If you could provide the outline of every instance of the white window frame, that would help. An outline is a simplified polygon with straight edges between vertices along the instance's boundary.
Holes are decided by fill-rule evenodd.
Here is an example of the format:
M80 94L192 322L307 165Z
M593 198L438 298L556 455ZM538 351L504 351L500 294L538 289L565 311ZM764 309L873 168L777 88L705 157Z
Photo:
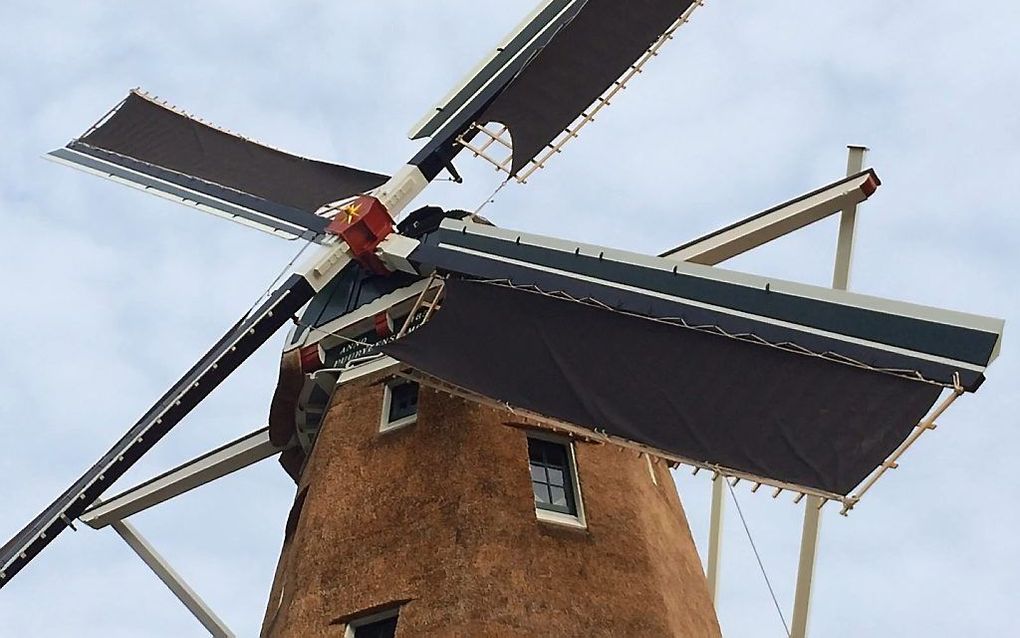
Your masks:
M380 621L399 616L400 607L396 607L352 620L346 623L344 638L355 638L355 632L360 627Z
M587 529L587 524L577 463L574 443L573 439L541 430L528 430L526 434L528 439L532 438L562 445L567 448L570 478L577 514L574 515L543 509L535 505L535 511L537 519L542 522L580 529ZM529 487L531 479L529 455L528 461L529 475Z
M389 420L392 403L392 387L414 382L404 378L399 377L388 381L384 385L384 392L380 420L379 433L389 432L407 427L417 422L418 414L416 409L415 414L392 421ZM420 393L421 388L419 383L418 389Z

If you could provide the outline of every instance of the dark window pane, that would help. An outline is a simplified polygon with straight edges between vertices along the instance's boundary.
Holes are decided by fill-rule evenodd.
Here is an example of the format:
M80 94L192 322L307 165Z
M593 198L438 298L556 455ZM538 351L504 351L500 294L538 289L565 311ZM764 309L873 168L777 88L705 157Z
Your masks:
M545 461L548 466L566 468L567 466L567 453L565 445L548 442L545 442L544 448L545 456Z
M560 487L564 486L564 472L560 469L550 468L547 470L548 476L548 481L551 485Z
M354 633L355 638L394 638L396 630L397 622L398 618L394 616L386 619L356 627Z
M544 460L543 449L542 442L535 439L530 439L529 437L528 442L529 460L533 463L543 464Z
M533 483L533 490L536 503L543 504L550 504L550 499L548 487L544 484L540 483Z
M418 395L418 384L415 382L405 382L390 387L391 399L388 420L392 422L414 415L417 411Z

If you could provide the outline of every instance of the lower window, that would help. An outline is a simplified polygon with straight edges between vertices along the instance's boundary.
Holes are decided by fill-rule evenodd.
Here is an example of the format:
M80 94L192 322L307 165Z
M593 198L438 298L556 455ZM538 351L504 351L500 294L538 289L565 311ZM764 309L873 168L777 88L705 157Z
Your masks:
M345 638L394 638L398 620L398 611L394 609L349 622L346 631Z

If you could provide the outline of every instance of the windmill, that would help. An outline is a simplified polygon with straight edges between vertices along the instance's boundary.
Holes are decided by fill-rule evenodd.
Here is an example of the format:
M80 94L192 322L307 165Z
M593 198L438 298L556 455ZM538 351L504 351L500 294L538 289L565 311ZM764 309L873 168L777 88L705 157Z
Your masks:
M276 448L288 446L284 466L297 475L317 436L330 391L353 380L350 373L399 374L478 402L514 410L515 419L644 452L655 457L831 501L849 511L862 494L853 490L873 470L880 475L895 447L909 438L942 387L974 391L997 348L1002 323L687 265L713 263L818 215L844 209L866 198L878 184L873 173L864 171L682 248L666 261L501 230L455 212L419 209L391 228L413 197L463 153L476 154L524 181L577 132L626 79L685 18L687 3L647 3L647 14L614 15L610 3L546 3L479 71L415 129L428 140L423 151L391 177L300 160L206 127L134 93L83 136L53 157L279 234L320 243L322 252L234 328L97 466L1 551L4 584L68 523L86 510L113 481L262 342L295 314L301 315L288 342L269 440ZM822 408L856 416L848 423L855 442L885 436L866 450L827 445L838 431L816 431L796 441L821 456L805 461L776 439L792 432L802 436ZM764 366L786 376L784 386L811 378L804 400L778 404L750 379L738 376ZM545 105L536 98L541 87L565 85L562 75L577 76L582 87ZM696 387L696 398L678 413L643 392L681 394ZM733 429L718 431L720 401L711 392L741 399L741 412L724 419ZM626 28L618 48L591 56L601 32ZM178 145L181 131L200 136L210 156L197 158ZM646 366L652 361L664 372L666 388L647 386ZM577 369L548 370L531 364L548 358L575 363ZM543 390L584 387L598 402ZM693 352L682 361L655 359L664 352ZM726 369L706 370L705 363L726 357ZM108 515L132 496L100 505ZM592 342L627 348L591 353ZM778 413L775 430L753 431ZM541 342L563 350L532 351ZM591 379L590 370L611 371ZM860 396L877 401L861 407ZM690 421L688 432L673 426ZM491 362L516 362L500 369Z

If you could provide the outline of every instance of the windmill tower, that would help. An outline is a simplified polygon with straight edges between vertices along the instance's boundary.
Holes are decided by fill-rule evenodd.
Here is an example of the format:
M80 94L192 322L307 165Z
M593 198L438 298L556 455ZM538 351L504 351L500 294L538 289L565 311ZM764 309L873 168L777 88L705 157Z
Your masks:
M832 290L716 268L717 263L841 211L841 261L848 263L854 208L879 188L876 172L858 165L847 177L652 257L500 228L468 212L410 205L443 172L460 179L453 161L467 152L523 183L578 135L681 27L700 3L687 0L546 0L411 131L422 149L390 176L301 158L229 133L135 91L80 137L50 154L55 160L284 237L314 243L315 254L240 319L102 458L0 550L1 588L75 520L116 530L214 635L232 635L124 518L249 464L276 455L298 488L262 630L268 636L504 635L524 631L558 635L718 635L710 582L702 572L667 466L685 465L731 481L807 497L809 520L829 501L847 513L952 402L979 387L1000 346L1003 321L848 293L842 276ZM268 426L116 496L105 498L106 490L256 350L290 323Z
M570 437L525 420L504 409L471 401L385 373L374 373L353 381L334 397L301 478L263 628L265 636L314 636L343 635L388 635L383 628L399 626L400 636L495 636L521 634L568 636L720 636L704 574L666 463L590 439Z

